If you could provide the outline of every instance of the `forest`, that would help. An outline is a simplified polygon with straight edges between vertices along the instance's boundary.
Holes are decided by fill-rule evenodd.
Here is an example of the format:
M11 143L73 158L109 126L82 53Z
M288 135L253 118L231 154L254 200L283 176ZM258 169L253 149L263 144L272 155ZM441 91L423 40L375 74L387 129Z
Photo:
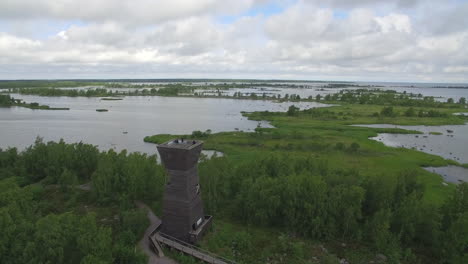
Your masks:
M288 263L305 263L310 256L310 241L343 241L359 245L359 250L381 252L392 263L403 261L413 263L421 258L424 262L438 260L442 263L465 263L467 259L466 249L468 233L468 184L462 184L453 189L441 206L428 203L424 200L425 185L418 181L419 172L409 170L392 177L368 177L353 169L338 169L324 159L288 151L284 153L260 155L256 158L242 161L220 156L200 163L201 182L206 211L218 217L220 223L238 222L253 228L269 228L281 231L280 239L263 248L258 248L257 241L244 230L240 232L221 230L210 235L204 246L214 251L220 251L242 263L262 263L266 257L273 257L280 252L295 260ZM95 146L81 143L47 142L38 139L34 145L21 152L13 148L0 151L0 229L3 235L0 240L0 256L3 263L146 263L146 257L134 248L148 222L144 212L135 208L133 201L143 200L158 210L164 183L164 171L153 156L136 153L99 152ZM361 150L352 147L336 145L335 150L351 154ZM334 254L325 254L321 260L333 258ZM89 183L90 191L79 187Z
M468 231L468 184L459 185L440 207L423 201L424 186L416 180L419 175L418 171L405 171L393 177L370 177L361 175L358 171L334 169L324 160L318 160L312 156L278 154L256 159L240 164L221 158L216 161L205 162L201 168L202 183L207 208L215 215L224 215L250 225L259 225L281 230L288 236L305 238L317 241L345 241L349 243L358 243L388 257L389 263L397 263L403 260L408 263L422 262L465 263L468 257L466 252ZM307 246L301 243L295 243L296 249L288 253L289 257L297 258L297 263L307 263L305 259L310 258ZM262 259L254 254L259 251L267 255L273 253L247 247L251 256L245 256L244 263L261 263Z
M124 151L118 154L111 150L107 152L99 152L95 146L81 143L67 144L63 142L44 142L39 138L34 145L21 152L14 148L0 151L0 244L0 263L146 263L146 256L135 250L135 246L148 224L145 212L135 208L134 201L139 200L157 203L160 199L164 180L162 169L157 163L154 156L150 157L137 153L128 154ZM90 185L89 190L81 184Z

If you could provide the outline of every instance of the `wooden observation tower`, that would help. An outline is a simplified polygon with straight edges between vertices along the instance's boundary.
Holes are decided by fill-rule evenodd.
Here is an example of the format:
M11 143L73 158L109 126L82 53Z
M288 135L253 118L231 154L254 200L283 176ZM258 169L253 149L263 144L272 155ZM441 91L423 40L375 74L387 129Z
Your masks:
M159 145L157 147L162 163L167 171L167 179L164 191L161 233L192 244L196 243L210 225L212 217L204 215L204 212L199 181L197 164L203 145L202 141L193 140L175 139Z

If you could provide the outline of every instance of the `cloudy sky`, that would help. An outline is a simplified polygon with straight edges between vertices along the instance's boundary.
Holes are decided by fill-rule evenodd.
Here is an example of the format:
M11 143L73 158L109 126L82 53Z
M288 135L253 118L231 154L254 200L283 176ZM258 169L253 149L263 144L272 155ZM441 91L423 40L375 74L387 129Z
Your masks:
M0 79L126 78L236 78L389 81L446 82L468 82L468 0L226 0L0 0Z

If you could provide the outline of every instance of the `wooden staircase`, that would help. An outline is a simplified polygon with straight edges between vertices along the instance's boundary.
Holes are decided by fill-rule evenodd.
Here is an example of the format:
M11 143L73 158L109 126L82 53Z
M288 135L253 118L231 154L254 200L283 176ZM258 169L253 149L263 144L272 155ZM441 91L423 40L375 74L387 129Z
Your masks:
M150 242L152 245L155 251L160 257L164 256L162 246L177 250L183 253L191 256L206 263L213 264L236 264L235 262L216 255L212 253L185 242L177 239L168 235L164 234L159 231L160 226L158 226L151 234L149 237Z

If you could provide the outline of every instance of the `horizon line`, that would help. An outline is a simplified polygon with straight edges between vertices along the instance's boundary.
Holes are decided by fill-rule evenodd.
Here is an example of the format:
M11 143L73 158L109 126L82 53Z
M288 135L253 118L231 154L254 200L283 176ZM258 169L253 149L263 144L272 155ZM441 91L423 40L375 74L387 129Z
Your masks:
M345 83L396 83L419 84L447 84L468 85L468 82L435 82L413 81L360 81L362 80L354 81L346 81L319 79L277 79L247 78L65 78L61 79L51 78L46 78L42 79L0 79L0 82L29 81L173 81L177 80L185 82L189 82L190 81L194 82L213 81L240 81L245 82L249 81L256 82L320 82Z

